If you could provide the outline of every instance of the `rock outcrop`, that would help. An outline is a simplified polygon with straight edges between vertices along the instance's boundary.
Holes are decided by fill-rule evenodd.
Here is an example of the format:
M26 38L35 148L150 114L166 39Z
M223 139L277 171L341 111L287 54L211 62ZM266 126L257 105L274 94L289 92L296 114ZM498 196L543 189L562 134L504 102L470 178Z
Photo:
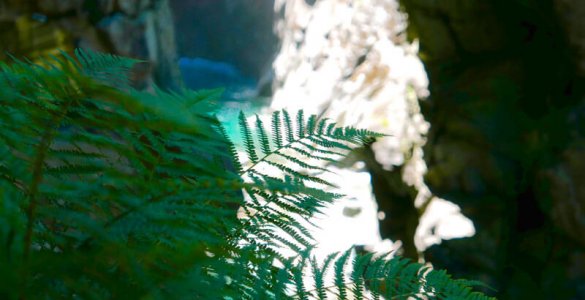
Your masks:
M427 189L422 176L426 170L422 148L429 125L421 114L418 100L427 96L427 78L422 64L417 56L417 43L406 41L406 16L400 12L398 3L393 0L344 1L326 0L318 1L290 0L275 1L275 10L280 17L275 26L282 44L274 64L275 80L272 108L303 109L307 112L329 118L344 126L349 125L371 129L388 135L361 153L358 160L364 160L366 169L372 174L372 185L380 214L380 230L382 237L401 242L403 255L416 259L419 251L434 243L440 242L439 231L432 230L440 223L438 219L431 220L425 207L440 208L444 202L436 199L437 205L428 206L434 199ZM456 236L470 235L474 226L464 222ZM419 217L425 218L424 222L419 223Z
M352 124L391 134L390 138L375 144L361 157L372 175L373 190L386 217L381 223L381 234L402 241L406 256L414 256L413 228L419 227L418 237L425 231L437 234L444 230L419 219L422 209L433 209L420 204L434 194L454 202L477 228L477 234L470 238L445 241L426 250L424 256L436 266L448 268L462 277L482 280L495 287L500 298L575 299L585 297L585 246L585 198L583 164L585 160L585 25L585 3L577 0L522 1L402 0L400 4L408 16L408 24L395 1L323 1L276 0L276 8L281 18L276 27L283 44L274 65L276 79L273 108L296 107L331 118L343 124ZM428 73L430 97L425 101L427 83L416 53L416 41L420 41L420 56ZM450 215L450 205L443 210Z
M53 53L59 48L69 51L76 47L87 48L141 59L147 62L136 67L136 85L144 88L153 80L158 84L166 88L176 88L180 83L180 74L178 70L174 31L174 24L168 0L38 0L34 1L2 0L0 4L0 39L5 50L16 55L33 56L41 54Z

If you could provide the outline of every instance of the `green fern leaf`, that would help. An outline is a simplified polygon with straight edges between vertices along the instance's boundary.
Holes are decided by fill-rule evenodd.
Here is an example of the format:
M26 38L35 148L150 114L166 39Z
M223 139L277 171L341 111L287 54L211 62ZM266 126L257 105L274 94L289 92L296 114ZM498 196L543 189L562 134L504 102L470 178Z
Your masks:
M306 169L311 170L317 170L325 172L330 172L330 171L322 167L315 165L310 164L295 157L282 153L277 153L275 154L291 162L293 162L299 166Z
M259 139L260 141L261 149L264 155L269 155L271 152L270 143L268 137L264 128L263 123L260 119L258 115L256 115L256 127L258 134Z
M313 135L315 130L316 123L317 118L316 115L311 115L308 120L307 122L306 133L308 135Z
M292 125L292 122L289 114L285 109L283 112L285 128L285 130L288 144L293 143L294 139L294 133Z
M119 87L126 88L130 85L129 77L129 72L136 63L141 62L140 60L132 59L109 54L95 52L90 50L84 50L79 48L75 50L75 54L80 64L80 68L84 74L101 82L112 83ZM67 56L68 60L72 60L73 59Z
M352 265L353 269L351 273L352 287L351 291L354 296L358 299L364 298L365 285L364 278L365 270L367 265L370 261L373 254L369 254L365 256L361 256L357 255L356 256L353 261Z
M321 268L319 267L316 259L314 258L311 259L311 264L315 282L315 288L317 292L317 299L327 299L327 288L325 285L325 275L328 270L331 263L337 255L336 253L332 253L326 257Z
M331 157L323 156L316 155L315 153L311 153L306 150L302 149L298 147L292 146L291 149L298 153L300 155L302 155L308 157L312 157L316 159L316 160L330 162L336 162L339 161ZM306 145L302 143L298 144L304 145L311 151L316 152L320 152L315 148L311 145ZM330 152L325 154L336 154L341 156L343 154L339 154ZM313 167L308 167L311 168Z
M318 145L317 146L309 143L307 142L299 141L299 144L305 147L311 151L327 155L332 155L337 158L345 157L347 154L347 150L345 153L331 150L322 148L332 148L330 147L324 146L317 143L314 143ZM332 158L330 158L336 161L338 161L338 159ZM316 147L318 146L323 146L321 147ZM344 149L342 150L346 150L348 149Z
M305 288L303 276L303 268L307 259L306 255L305 254L301 254L301 259L302 259L299 265L302 267L295 267L291 268L293 272L294 280L296 287L297 295L299 299L304 300L308 300L309 298L309 292L308 294Z
M326 188L330 183L320 177L328 163L337 161L353 149L382 135L369 131L347 127L338 128L334 123L313 115L306 120L301 110L293 121L287 111L273 112L270 131L266 130L260 118L250 127L243 113L238 116L242 142L250 164L244 170L234 143L213 114L213 106L208 102L220 96L220 91L186 91L167 92L155 87L149 92L135 91L129 85L128 73L135 60L78 49L73 58L67 54L41 59L42 66L32 64L30 60L15 60L10 64L0 63L0 219L0 255L6 268L20 271L0 273L0 295L9 299L117 298L132 299L241 299L326 298L332 293L342 299L366 296L393 298L489 299L482 294L472 291L477 282L452 279L446 272L433 270L396 258L374 258L347 252L329 255L321 267L308 253L316 244L312 237L313 218L342 196ZM305 271L312 273L315 287L307 290ZM327 269L333 269L332 285L328 286ZM284 258L285 248L297 254Z
M277 148L279 148L283 147L283 143L281 131L281 126L280 111L274 111L272 117L272 123L273 141Z
M248 126L246 118L242 111L241 113L240 111L239 118L239 123L241 131L242 136L244 140L244 143L248 157L252 163L254 163L258 162L258 157L256 151L253 137L250 129Z
M305 137L305 127L304 114L303 110L299 110L297 113L297 136L302 139L303 138Z
M338 292L339 299L348 299L347 287L347 283L345 279L345 266L348 259L351 254L351 250L346 250L340 257L340 258L335 261L334 266L335 277L334 281Z
M266 160L266 163L275 167L289 175L291 175L297 178L299 178L303 180L317 183L322 184L328 186L334 186L334 185L325 180L321 179L321 178L309 175L304 174L298 171L286 166L286 165Z
M229 137L226 128L222 125L220 124L216 126L216 127L218 131L222 137L226 142L228 150L231 155L230 154L231 161L237 173L240 174L244 172L243 167L239 159L236 147Z

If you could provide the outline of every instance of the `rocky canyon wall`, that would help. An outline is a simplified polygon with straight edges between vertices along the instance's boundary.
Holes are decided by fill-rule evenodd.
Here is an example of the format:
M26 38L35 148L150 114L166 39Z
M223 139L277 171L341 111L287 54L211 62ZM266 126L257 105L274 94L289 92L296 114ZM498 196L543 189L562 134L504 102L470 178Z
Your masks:
M274 64L275 78L273 108L301 108L335 120L344 125L351 124L390 134L360 155L370 173L379 208L386 216L380 223L382 236L402 241L405 256L416 257L416 246L423 245L425 258L439 267L445 267L463 277L482 280L496 288L498 296L505 299L577 299L584 296L585 178L582 170L585 159L585 82L584 78L585 4L579 0L514 1L415 0L389 1L279 0L274 4L279 18L276 29L282 44ZM423 215L439 200L433 194L454 202L472 220L477 232L472 238L446 240L425 250L433 239L449 238L438 221L429 226ZM446 215L449 220L463 217L456 207ZM430 239L423 243L424 231Z
M418 43L406 41L407 16L399 10L399 2L392 0L343 1L335 0L309 1L299 0L279 0L274 3L278 18L275 29L281 41L280 50L273 65L275 74L272 109L303 109L307 112L331 119L344 126L350 125L377 131L388 135L360 153L356 160L365 162L366 167L355 171L368 171L371 175L371 182L379 210L381 236L401 244L401 254L417 260L419 251L446 238L466 236L473 233L473 226L459 211L457 207L431 195L423 180L423 175L426 170L422 149L429 125L421 113L419 101L428 95L428 81L423 65L417 56ZM451 222L452 230L445 230L446 222Z
M428 171L425 178L432 192L456 202L477 226L477 234L471 239L448 241L427 251L426 257L440 267L446 267L462 276L482 279L493 285L502 299L578 299L585 297L585 251L585 203L583 163L585 159L584 136L585 81L583 74L585 31L585 2L568 0L534 1L445 1L401 0L409 17L409 36L420 40L420 54L430 78L430 97L423 105L423 114L431 124L425 155Z
M174 23L168 0L39 0L31 1L9 0L0 0L0 40L3 52L8 52L18 56L26 56L33 57L40 54L56 53L57 49L71 50L77 47L86 48L142 59L147 62L137 66L135 80L138 87L145 87L153 81L166 88L176 88L180 83L180 75L177 65L177 55L175 43Z

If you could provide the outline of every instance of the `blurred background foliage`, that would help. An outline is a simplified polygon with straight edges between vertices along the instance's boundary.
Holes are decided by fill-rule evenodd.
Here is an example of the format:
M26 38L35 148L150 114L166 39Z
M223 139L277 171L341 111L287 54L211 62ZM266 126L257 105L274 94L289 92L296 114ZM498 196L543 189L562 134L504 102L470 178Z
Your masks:
M420 103L424 117L431 125L424 148L424 160L428 169L424 179L432 193L460 205L463 214L472 220L476 230L474 237L446 240L418 254L426 260L459 276L484 280L498 290L497 297L505 299L585 299L585 69L585 2L578 0L501 0L483 1L449 0L440 1L402 0L397 2L407 17L407 38L420 44L419 55L428 74L430 97ZM290 12L311 12L329 4L337 15L347 3L325 0L287 0L279 7L271 0L0 0L0 59L11 53L18 57L54 53L58 49L89 48L146 60L135 71L134 85L147 89L151 81L171 90L183 85L196 88L225 86L223 119L230 121L241 107L254 112L269 104L274 90L279 88L272 65L275 57L289 49L308 43L301 23L277 22L290 16ZM404 168L398 165L388 170L375 163L368 166L380 209L397 207L397 201L414 201L415 196L403 179ZM288 43L278 38L279 26L300 26L301 34ZM384 237L412 235L412 228L394 225L381 231ZM409 203L399 217L405 220L420 217ZM355 61L354 70L359 69L369 50L365 48ZM386 9L391 0L365 1L379 5L378 11ZM360 26L350 18L349 28ZM349 8L364 1L349 1ZM335 38L324 32L329 41ZM326 14L312 18L327 18Z

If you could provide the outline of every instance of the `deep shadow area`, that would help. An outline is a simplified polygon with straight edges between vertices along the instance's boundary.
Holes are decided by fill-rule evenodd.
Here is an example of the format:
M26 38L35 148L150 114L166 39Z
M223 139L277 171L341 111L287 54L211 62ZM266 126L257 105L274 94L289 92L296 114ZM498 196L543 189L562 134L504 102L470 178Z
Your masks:
M563 21L569 11L559 7L560 1L500 1L465 3L458 1L433 2L412 0L403 0L402 4L409 14L411 38L420 38L421 54L430 78L431 98L423 105L425 116L432 125L424 156L430 169L425 179L433 192L461 206L463 213L474 221L478 233L473 238L447 241L428 250L425 255L436 267L448 269L462 277L482 280L494 286L500 299L582 299L585 295L585 199L582 163L585 159L583 121L585 86L583 74L578 68L580 57L569 41L571 30L583 30Z

